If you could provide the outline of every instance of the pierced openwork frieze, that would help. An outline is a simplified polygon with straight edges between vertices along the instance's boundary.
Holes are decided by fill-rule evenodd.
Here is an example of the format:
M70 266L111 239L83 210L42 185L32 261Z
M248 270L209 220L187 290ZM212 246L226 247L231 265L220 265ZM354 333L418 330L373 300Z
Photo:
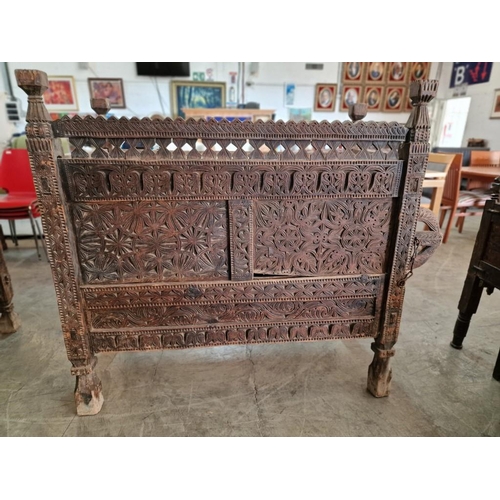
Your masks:
M92 347L94 352L182 348L226 344L258 343L273 342L326 340L370 337L374 336L377 325L374 320L366 320L352 321L344 320L329 324L322 322L286 325L281 324L222 327L217 326L201 328L161 329L144 330L140 332L133 332L117 334L115 330L105 333L100 332L91 334Z
M255 274L309 276L317 275L376 274L385 272L385 254L390 227L392 200L362 201L348 199L344 200L291 200L280 202L259 200L254 202L255 238Z
M116 283L158 281L168 281L228 279L228 222L226 202L209 201L177 202L172 201L139 202L104 204L74 204L73 217L76 236L79 242L78 250L84 283Z
M107 163L87 164L62 162L64 175L67 180L68 190L68 198L75 201L174 198L197 197L225 199L238 199L242 196L248 197L319 196L378 198L398 195L402 162L338 164L310 167L304 165L282 165L278 163L258 164L249 169L248 165L229 163L223 167L215 164L191 165L173 164L138 164L124 160L118 164Z
M212 140L205 137L194 140L187 138L157 138L140 140L135 138L86 139L73 137L69 139L72 158L88 161L125 159L131 161L144 161L153 162L166 160L180 162L223 162L230 161L243 162L272 161L296 163L305 161L312 163L338 161L390 161L398 159L399 142L392 140L350 140L346 139L330 140L307 139L303 140L295 139L289 140L285 139L275 140L250 139L242 140L237 138Z

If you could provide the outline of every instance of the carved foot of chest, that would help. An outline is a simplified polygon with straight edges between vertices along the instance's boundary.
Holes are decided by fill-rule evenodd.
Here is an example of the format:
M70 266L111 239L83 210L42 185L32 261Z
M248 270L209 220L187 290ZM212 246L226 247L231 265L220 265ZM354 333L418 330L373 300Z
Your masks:
M101 382L95 372L95 366L98 358L93 357L88 365L74 367L71 372L76 376L75 399L78 415L83 416L95 415L101 410L104 400L101 390L102 388Z
M384 350L379 348L376 343L372 343L371 347L374 352L374 357L372 362L369 367L368 374L368 380L367 389L374 397L385 397L389 395L392 376L392 370L389 365L390 359L394 354L396 350L392 349Z
M17 331L21 325L21 321L18 316L16 312L11 311L9 312L2 312L0 319L0 334L8 334L13 333Z

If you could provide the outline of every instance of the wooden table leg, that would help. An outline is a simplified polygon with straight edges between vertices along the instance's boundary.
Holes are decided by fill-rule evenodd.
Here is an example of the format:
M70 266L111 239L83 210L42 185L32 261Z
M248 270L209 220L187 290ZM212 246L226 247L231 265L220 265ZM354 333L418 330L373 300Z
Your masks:
M6 250L8 249L7 245L3 231L3 228L1 224L0 226L0 240L2 248L2 250Z
M439 218L440 210L441 203L444 190L444 181L442 181L442 185L438 186L432 186L432 193L431 200L429 205L429 209Z
M493 378L498 381L500 381L500 350L499 352L495 366L493 373Z
M453 334L453 339L450 345L458 350L462 348L463 341L467 333L472 315L476 313L482 294L483 288L480 284L479 278L470 272L466 278L459 303L459 314L455 326Z
M13 293L10 276L4 259L3 250L0 250L0 334L15 333L21 324L18 316L16 312L14 312L14 308L12 303Z

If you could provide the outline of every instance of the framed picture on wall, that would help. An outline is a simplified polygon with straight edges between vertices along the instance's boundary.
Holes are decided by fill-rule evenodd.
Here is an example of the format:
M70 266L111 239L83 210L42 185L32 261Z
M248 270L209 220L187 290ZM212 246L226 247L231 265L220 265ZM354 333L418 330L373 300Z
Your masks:
M71 76L48 76L48 88L43 95L44 102L49 112L66 111L78 111L78 105L74 78Z
M490 117L491 118L500 118L500 89L496 89L494 92L494 97L492 111Z
M342 98L340 104L340 111L348 111L350 105L360 102L361 97L362 93L362 86L358 85L344 85L342 92Z
M110 108L126 108L123 86L123 80L120 78L89 78L88 81L90 94L91 98L109 98Z
M386 63L382 62L367 62L367 68L365 81L367 84L372 83L385 83L386 77Z
M407 62L389 62L387 68L387 84L396 84L400 85L406 83L408 74L408 68L409 66Z
M312 117L312 108L289 108L289 120L297 122L304 121L311 121Z
M334 111L335 107L336 98L337 90L337 84L316 84L315 90L314 111Z
M181 117L186 118L181 108L222 108L226 106L226 82L213 82L175 81L171 81L171 110L173 118Z
M295 101L295 87L296 87L294 83L285 83L285 106L293 106Z
M384 86L376 85L367 85L365 88L362 102L366 103L368 111L381 111L383 103L385 87Z
M422 79L427 79L429 75L430 67L430 62L412 62L410 70L410 81Z
M388 112L401 112L405 110L406 87L402 86L387 86L384 99L383 111Z
M343 68L343 82L345 83L349 82L350 83L357 83L355 82L361 83L363 79L365 63L359 62L345 62Z

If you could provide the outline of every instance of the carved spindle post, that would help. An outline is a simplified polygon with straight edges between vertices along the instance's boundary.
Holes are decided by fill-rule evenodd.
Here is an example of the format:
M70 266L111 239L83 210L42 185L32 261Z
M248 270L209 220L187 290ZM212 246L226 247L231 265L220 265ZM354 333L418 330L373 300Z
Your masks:
M12 303L13 293L10 276L5 261L2 249L0 247L0 327L0 334L8 334L16 332L20 326L21 322L16 312L14 312L14 308Z
M93 98L90 100L91 106L91 107L98 115L102 115L104 116L109 112L110 108L110 106L109 99L105 98Z
M352 105L349 105L349 108L348 115L353 122L359 121L365 118L367 114L367 104L363 103L356 103Z
M47 75L43 72L34 70L15 70L17 82L28 96L27 123L26 131L28 151L41 213L44 232L46 236L47 252L53 275L63 334L68 357L73 366L72 372L77 377L75 393L78 415L92 415L99 411L103 403L100 382L94 371L95 363L88 336L84 329L81 292L76 284L75 275L80 271L74 268L71 254L76 255L76 247L67 225L70 215L61 204L61 182L56 162L58 157L64 157L60 142L54 138L50 116L44 104L42 95L48 87Z
M391 370L389 366L390 359L394 354L394 346L398 337L406 282L416 254L414 250L415 234L422 190L422 185L428 160L430 128L430 123L427 105L437 94L438 80L424 81L420 80L411 83L410 94L413 110L406 125L409 129L406 141L400 150L400 159L404 161L399 197L399 205L395 211L396 216L394 221L398 226L398 234L392 250L393 259L390 270L390 277L381 331L372 346L375 354L368 373L368 390L376 397L388 396L390 390Z

